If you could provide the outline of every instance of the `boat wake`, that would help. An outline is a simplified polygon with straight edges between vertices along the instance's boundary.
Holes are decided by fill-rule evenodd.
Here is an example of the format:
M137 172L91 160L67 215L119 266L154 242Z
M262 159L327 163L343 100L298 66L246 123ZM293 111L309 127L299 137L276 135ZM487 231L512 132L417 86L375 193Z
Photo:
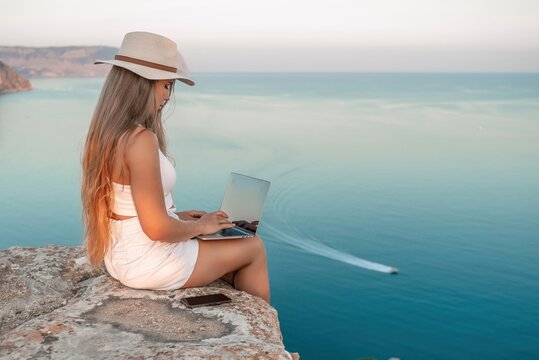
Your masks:
M309 252L315 254L351 265L369 270L392 274L397 274L398 270L397 268L377 263L351 255L330 247L324 244L307 239L292 236L267 224L265 226L278 238L286 243L294 246Z

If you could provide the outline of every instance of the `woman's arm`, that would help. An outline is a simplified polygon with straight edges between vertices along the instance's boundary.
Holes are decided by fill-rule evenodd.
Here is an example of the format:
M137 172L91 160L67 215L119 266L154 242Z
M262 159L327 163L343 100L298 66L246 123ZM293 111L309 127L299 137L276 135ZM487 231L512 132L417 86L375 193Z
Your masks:
M125 160L129 169L130 183L133 198L140 222L143 230L150 239L169 242L177 242L189 239L201 234L213 233L225 228L234 227L226 220L227 215L221 211L205 214L195 221L188 221L178 220L169 216L166 210L161 179L157 135L145 129L135 136L126 149Z

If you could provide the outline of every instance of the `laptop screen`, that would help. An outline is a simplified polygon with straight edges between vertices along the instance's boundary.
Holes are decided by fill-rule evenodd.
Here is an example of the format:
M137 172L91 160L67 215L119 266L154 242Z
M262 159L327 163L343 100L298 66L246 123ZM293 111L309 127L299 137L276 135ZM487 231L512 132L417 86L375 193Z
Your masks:
M237 227L249 230L254 233L256 233L263 210L264 203L270 186L270 182L252 177L235 173L231 173L225 192L221 206L221 210L228 214L229 220L235 223Z

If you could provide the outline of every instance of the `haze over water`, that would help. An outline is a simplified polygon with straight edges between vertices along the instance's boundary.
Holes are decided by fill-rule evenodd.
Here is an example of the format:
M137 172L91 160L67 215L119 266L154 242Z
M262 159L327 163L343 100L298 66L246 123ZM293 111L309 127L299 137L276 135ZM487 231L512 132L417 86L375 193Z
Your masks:
M539 357L539 112L539 74L216 74L197 74L197 88L176 85L176 104L165 114L171 156L175 159L178 176L175 197L178 208L217 209L230 170L270 180L272 184L260 229L268 250L273 305L278 311L286 347L307 359L357 359L367 355L382 359L394 356L404 359L498 359ZM104 79L33 79L34 91L0 97L0 247L44 245L50 243L73 245L81 243L80 158L86 130ZM351 259L364 259L399 268L399 275L394 276L357 267Z

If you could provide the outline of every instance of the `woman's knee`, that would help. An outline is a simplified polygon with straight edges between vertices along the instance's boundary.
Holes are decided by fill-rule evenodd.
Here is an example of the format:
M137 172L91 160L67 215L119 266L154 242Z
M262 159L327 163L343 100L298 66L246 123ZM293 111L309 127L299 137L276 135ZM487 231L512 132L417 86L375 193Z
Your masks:
M250 239L252 241L251 248L252 246L251 252L254 258L266 258L266 251L265 246L263 240L258 236L256 236Z

